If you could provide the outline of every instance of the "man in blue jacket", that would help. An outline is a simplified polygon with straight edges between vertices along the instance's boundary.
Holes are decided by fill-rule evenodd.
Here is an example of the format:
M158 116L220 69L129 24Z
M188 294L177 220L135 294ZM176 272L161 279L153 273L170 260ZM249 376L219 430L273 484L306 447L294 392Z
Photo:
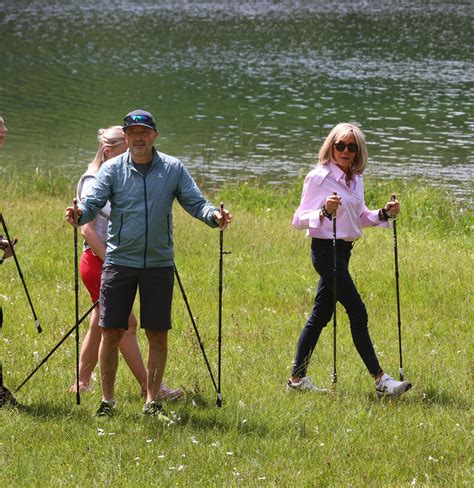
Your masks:
M174 277L172 207L175 198L189 214L212 227L226 228L233 216L226 210L222 212L206 200L181 161L154 149L155 138L159 135L153 115L143 110L135 110L125 116L123 128L129 150L103 164L89 193L84 200L66 209L66 220L73 225L82 225L93 220L100 209L110 200L111 205L106 254L102 274L100 298L100 324L103 328L99 359L103 398L95 415L100 416L112 416L114 404L114 386L118 363L118 345L128 325L128 319L138 287L140 294L140 311L141 327L145 329L149 345L147 368L147 396L143 414L157 416L166 421L166 414L157 399L167 359L167 335L171 325L171 311Z

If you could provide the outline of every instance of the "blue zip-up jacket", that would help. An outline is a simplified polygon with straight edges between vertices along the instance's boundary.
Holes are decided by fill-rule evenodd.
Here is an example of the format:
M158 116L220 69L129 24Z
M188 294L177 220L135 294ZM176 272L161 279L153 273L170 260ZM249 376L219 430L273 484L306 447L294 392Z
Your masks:
M174 257L172 211L173 202L175 198L190 215L203 221L211 227L219 227L212 217L214 211L219 210L205 199L190 174L180 160L153 149L153 159L151 167L145 177L133 166L129 150L103 164L97 174L96 179L87 195L78 205L83 212L79 220L80 226L93 220L100 209L110 200L111 208L106 246L106 263L141 268L172 266Z

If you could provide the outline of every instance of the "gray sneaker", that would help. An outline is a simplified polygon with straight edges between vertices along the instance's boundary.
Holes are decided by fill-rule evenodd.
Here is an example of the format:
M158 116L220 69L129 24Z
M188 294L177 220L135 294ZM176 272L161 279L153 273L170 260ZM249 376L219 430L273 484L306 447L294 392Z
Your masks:
M318 393L327 393L328 389L316 387L312 382L311 378L305 375L299 382L295 383L290 378L287 383L286 388L286 392L299 391L312 391Z
M100 403L98 408L95 414L96 417L113 417L113 409L115 405L115 401L113 400L105 401L107 400L102 400Z
M384 374L381 379L377 382L375 386L376 392L378 398L382 398L383 396L392 397L397 397L409 390L413 386L407 381L398 381L391 377L387 374Z
M144 404L143 411L144 416L150 416L157 417L159 421L168 422L171 420L170 419L160 403L156 401L152 401Z

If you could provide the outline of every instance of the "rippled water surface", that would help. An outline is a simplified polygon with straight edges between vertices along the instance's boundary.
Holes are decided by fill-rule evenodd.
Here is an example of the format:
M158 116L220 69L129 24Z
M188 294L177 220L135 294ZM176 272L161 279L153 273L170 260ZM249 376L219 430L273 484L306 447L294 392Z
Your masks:
M417 177L452 190L463 198L472 199L474 103L473 99L474 73L472 31L474 9L472 1L301 1L120 1L104 0L90 1L0 0L0 109L10 130L5 146L0 149L0 171L19 171L40 168L61 168L75 180L95 153L97 128L120 123L125 112L141 106L156 114L160 130L159 149L182 158L193 174L209 186L219 186L223 180L257 178L275 185L306 172L313 166L316 152L331 127L341 121L356 121L368 136L370 159L367 175Z

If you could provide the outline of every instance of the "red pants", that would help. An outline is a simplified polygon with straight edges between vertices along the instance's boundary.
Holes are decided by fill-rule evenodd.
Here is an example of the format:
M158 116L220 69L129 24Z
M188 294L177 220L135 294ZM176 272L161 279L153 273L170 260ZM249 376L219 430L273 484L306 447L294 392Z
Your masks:
M95 255L89 247L81 256L79 268L80 276L90 295L93 303L99 299L102 268L103 263L102 259Z

